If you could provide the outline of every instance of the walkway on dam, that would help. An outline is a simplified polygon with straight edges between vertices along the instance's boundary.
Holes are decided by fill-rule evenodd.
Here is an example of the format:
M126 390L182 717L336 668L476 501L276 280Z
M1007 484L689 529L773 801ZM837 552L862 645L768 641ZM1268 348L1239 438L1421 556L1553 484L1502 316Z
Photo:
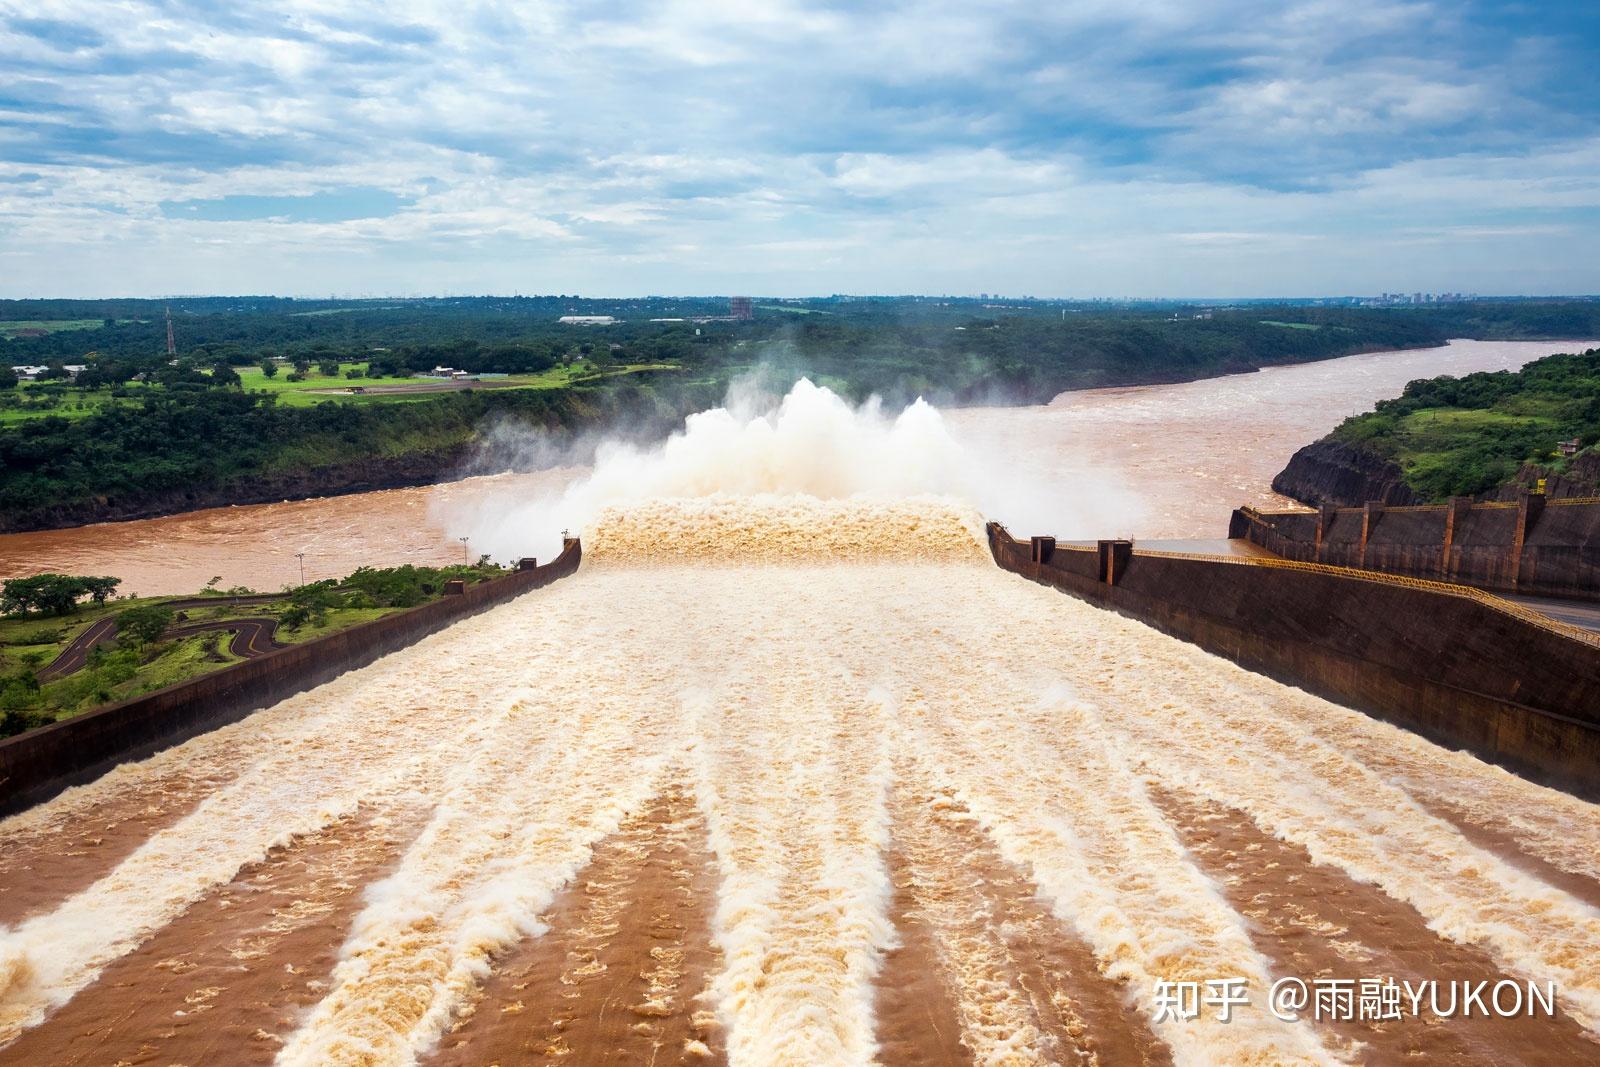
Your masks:
M1508 600L1541 613L1572 626L1595 632L1600 632L1600 602L1534 597L1504 596Z
M1213 539L1136 539L1134 543L1137 550L1203 555L1236 556L1252 558L1277 558L1273 553L1246 539L1217 538ZM1061 545L1095 548L1097 540L1060 540Z

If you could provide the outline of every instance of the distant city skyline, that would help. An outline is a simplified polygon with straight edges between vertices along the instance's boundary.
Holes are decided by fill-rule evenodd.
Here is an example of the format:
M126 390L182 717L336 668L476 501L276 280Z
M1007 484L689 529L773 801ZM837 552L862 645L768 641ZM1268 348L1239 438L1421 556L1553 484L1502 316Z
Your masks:
M743 12L710 0L596 5L287 2L235 8L149 0L0 0L0 297L154 296L185 292L289 295L574 292L620 298L640 293L1030 293L1042 298L1220 299L1455 292L1513 296L1600 293L1600 14L1593 5L1332 0L1033 4L763 4Z

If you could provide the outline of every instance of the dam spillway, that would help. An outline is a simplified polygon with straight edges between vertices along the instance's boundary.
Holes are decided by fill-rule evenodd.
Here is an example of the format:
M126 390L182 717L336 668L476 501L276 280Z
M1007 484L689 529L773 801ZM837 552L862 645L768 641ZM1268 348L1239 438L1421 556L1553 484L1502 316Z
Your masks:
M774 496L655 502L609 513L596 524L579 574L480 614L332 682L110 774L0 824L0 1062L564 1063L1156 1063L1495 1062L1587 1063L1600 1051L1600 814L1594 806L1221 660L1161 633L995 568L970 515L941 501L850 502ZM1554 983L1556 1017L1283 1021L1264 1002L1277 978ZM1250 999L1226 1024L1212 1014L1159 1021L1158 983L1242 978Z

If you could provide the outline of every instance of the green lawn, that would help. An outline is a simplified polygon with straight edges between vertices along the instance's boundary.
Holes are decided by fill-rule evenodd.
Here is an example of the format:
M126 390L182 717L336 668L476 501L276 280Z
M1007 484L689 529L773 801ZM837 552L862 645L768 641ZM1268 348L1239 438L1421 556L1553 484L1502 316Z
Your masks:
M115 599L100 608L87 601L75 612L62 616L19 618L0 616L0 674L15 668L34 656L38 656L37 667L47 666L84 630L103 617L134 607L173 599L169 597Z
M1564 435L1562 421L1553 412L1534 414L1541 406L1525 397L1518 413L1482 408L1426 408L1397 418L1369 415L1341 426L1341 436L1360 441L1362 446L1400 465L1408 484L1431 499L1441 499L1459 492L1479 492L1512 477L1522 460L1552 447ZM1371 429L1376 436L1366 436L1362 431Z
M342 364L339 377L324 377L313 368L304 381L288 382L289 367L282 367L276 376L267 378L259 367L237 367L245 390L270 392L278 395L280 404L306 406L333 400L366 403L414 402L446 394L446 390L398 393L353 394L329 391L360 387L419 385L428 380L411 377L344 377L345 372L364 364ZM486 377L480 388L503 388L560 389L578 382L648 371L676 371L679 367L668 364L631 364L598 371L580 364L561 365L539 373Z
M16 336L19 332L33 330L43 330L49 333L73 330L97 329L103 327L104 319L83 319L81 320L66 320L0 321L0 338L10 339Z
M88 666L60 679L44 683L27 709L35 724L68 718L103 704L128 699L240 661L228 650L233 635L225 630L166 641L133 655L119 652L115 643L104 646L112 655L101 667ZM0 617L0 689L6 676L47 666L82 632L101 619L135 606L183 598L156 597L115 600L100 608L89 604L66 616L22 618ZM402 610L397 608L333 608L318 622L308 623L293 631L280 627L276 639L283 644L297 644ZM220 619L276 616L284 609L284 602L185 609L177 625Z
M109 702L128 699L239 661L228 649L234 634L221 630L166 640L148 647L122 647L115 641L99 646L86 666L58 680L40 681L35 677L91 625L132 607L193 599L200 594L120 599L98 607L88 601L64 616L0 617L0 735L4 736L75 715ZM472 583L504 573L498 568L401 568L356 572L338 589L298 592L292 595L325 597L321 610L303 609L308 618L294 629L280 623L275 640L284 645L299 644L406 609L378 604L434 600L443 596L443 580L462 576ZM282 618L291 610L291 593L264 603L229 604L223 599L230 594L216 590L217 602L177 609L176 626L243 618Z
M1322 328L1322 324L1286 322L1271 320L1259 320L1262 325L1274 326L1292 329L1307 330L1316 331Z
M280 366L276 375L268 378L258 366L247 366L235 368L241 379L243 388L248 391L261 391L277 394L278 402L297 406L313 404L331 399L349 399L338 394L316 393L317 390L341 389L359 386L392 385L410 384L414 380L406 377L369 377L365 375L354 379L345 378L344 374L349 369L364 368L364 364L341 364L339 376L325 378L313 367L302 382L288 381L292 366Z
M353 387L406 386L421 384L427 380L410 377L344 377L349 369L365 369L365 363L343 363L337 376L327 378L313 367L302 381L289 381L292 367L285 365L270 379L258 366L235 367L245 390L274 394L279 404L302 408L329 401L364 403L413 403L448 394L449 390L356 394L346 391ZM55 383L23 382L14 390L0 391L0 427L52 416L73 419L91 416L109 406L137 404L139 392L148 387L136 381L124 386L135 395L118 399L107 390L84 390ZM678 371L682 369L674 364L629 364L599 370L584 364L571 364L534 374L487 376L480 388L560 389L574 384L636 373Z

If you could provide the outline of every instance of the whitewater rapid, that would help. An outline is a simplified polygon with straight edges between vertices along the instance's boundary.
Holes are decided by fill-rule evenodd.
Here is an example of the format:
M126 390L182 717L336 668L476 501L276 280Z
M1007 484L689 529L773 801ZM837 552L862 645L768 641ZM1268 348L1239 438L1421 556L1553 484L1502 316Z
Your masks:
M1489 973L1557 983L1563 1017L1551 1054L1600 1053L1600 913L1585 899L1476 844L1438 808L1516 836L1529 857L1590 880L1600 829L1597 809L1236 667L1150 629L995 569L978 542L975 515L945 500L721 495L603 509L578 575L473 618L341 679L76 790L0 826L0 881L76 864L58 900L39 896L0 936L0 1061L111 1062L141 1048L187 1052L203 1027L261 1015L261 976L287 973L290 990L234 1062L409 1065L446 1056L469 1025L534 1055L517 1033L557 1033L568 1062L594 1062L627 1046L660 1062L766 1064L881 1063L883 983L914 922L927 929L943 997L973 1063L1094 1062L1099 1034L1115 1032L1149 1062L1262 1064L1360 1061L1361 1038L1265 1011L1264 992L1287 968L1186 842L1194 830L1162 797L1226 808L1308 858L1281 873L1287 894L1363 883L1415 911L1430 953L1474 952ZM574 892L599 908L595 955L527 966L590 1010L623 1013L604 1045L584 1045L547 1002L483 998L511 958L563 930ZM321 955L281 946L210 966L201 913L269 875L280 898L269 922L325 947ZM373 818L392 828L393 856L338 901L298 874L305 842ZM1156 982L1243 977L1253 998L1232 1020L1156 1021ZM654 952L644 929L700 929L659 902L640 913L618 894L636 892L704 916L705 975L683 990L683 947ZM587 875L596 850L623 839L637 855L629 878ZM100 845L52 858L50 834L93 821ZM666 796L693 807L696 825L639 823ZM1394 930L1356 925L1339 936L1377 951ZM910 912L894 904L891 856L907 870ZM167 995L178 1023L134 1025ZM244 939L255 929L223 909L211 922ZM657 877L645 861L656 846L674 857ZM170 795L149 826L125 820Z

